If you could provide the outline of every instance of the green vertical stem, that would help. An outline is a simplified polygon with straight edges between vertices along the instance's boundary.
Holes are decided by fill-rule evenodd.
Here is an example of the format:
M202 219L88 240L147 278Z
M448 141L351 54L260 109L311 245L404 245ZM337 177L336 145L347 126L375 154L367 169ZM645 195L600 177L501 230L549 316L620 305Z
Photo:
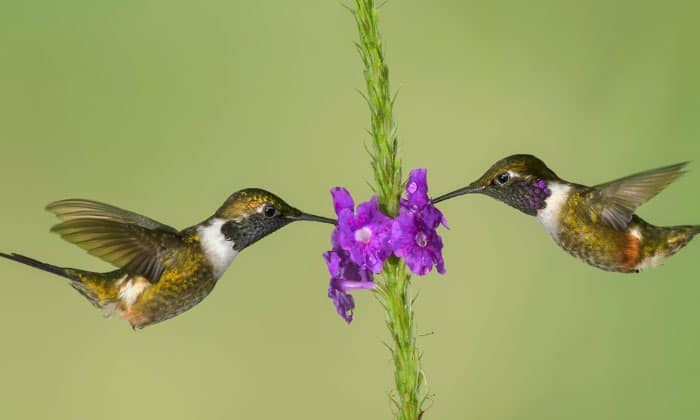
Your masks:
M355 43L364 65L364 75L366 83L366 92L364 96L370 108L371 120L370 134L372 138L371 148L372 166L374 173L379 204L384 212L391 217L398 215L398 202L401 191L401 164L398 154L398 142L395 123L393 119L393 98L390 91L389 72L384 60L384 55L382 43L378 27L378 13L373 0L355 0L356 8L354 12L361 41Z
M412 306L412 300L409 296L410 277L406 272L406 266L402 261L396 258L392 258L385 263L383 275L383 283L379 288L379 295L387 314L387 325L393 341L391 348L395 371L396 396L393 400L396 410L396 418L402 420L416 420L422 417L422 407L423 400L421 388L424 379L420 363L420 356L417 349Z
M370 108L371 120L370 134L372 139L370 150L379 205L384 213L391 217L397 217L399 209L399 200L402 190L401 162L398 156L398 142L393 114L394 98L391 94L388 68L384 60L384 52L378 25L378 11L373 0L355 0L354 14L359 32L360 39L356 46L364 65L364 74L366 85L365 98ZM392 257L385 262L382 278L378 283L378 296L387 313L387 324L393 342L388 345L392 353L395 370L395 392L392 399L394 403L396 418L402 420L418 420L422 415L422 404L424 400L421 389L424 379L420 364L420 356L417 348L412 306L412 300L409 296L410 277L402 260Z

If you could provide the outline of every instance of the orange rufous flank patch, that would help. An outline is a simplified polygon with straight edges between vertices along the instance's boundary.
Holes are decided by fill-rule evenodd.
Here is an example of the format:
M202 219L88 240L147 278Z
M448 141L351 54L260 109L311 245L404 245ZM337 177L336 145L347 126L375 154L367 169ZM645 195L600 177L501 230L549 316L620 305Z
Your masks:
M639 237L629 232L625 232L625 237L623 253L623 264L626 269L631 270L635 269L639 263L641 259L640 246L641 241Z

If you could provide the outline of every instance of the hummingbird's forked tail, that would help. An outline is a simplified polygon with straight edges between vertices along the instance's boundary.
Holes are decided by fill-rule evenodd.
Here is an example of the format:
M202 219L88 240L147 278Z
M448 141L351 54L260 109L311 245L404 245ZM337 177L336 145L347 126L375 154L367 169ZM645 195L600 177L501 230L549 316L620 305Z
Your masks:
M15 261L44 271L58 275L66 278L71 280L75 280L75 278L69 274L65 268L60 267L41 262L37 260L15 253L9 254L1 253L0 251L0 257Z
M116 293L111 287L111 283L108 278L101 274L87 272L85 271L60 267L39 261L20 254L13 253L7 254L0 252L1 257L69 279L71 286L98 308L103 308L114 300Z

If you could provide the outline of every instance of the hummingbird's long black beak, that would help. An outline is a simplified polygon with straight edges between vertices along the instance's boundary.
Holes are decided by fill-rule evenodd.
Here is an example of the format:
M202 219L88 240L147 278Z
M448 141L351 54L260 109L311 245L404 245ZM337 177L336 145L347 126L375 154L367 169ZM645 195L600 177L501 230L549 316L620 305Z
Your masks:
M294 221L309 221L325 223L337 225L337 220L320 216L300 212L288 217L290 219Z
M477 186L469 185L469 186L456 190L438 197L431 200L433 204L435 204L445 200L459 196L468 194L481 192L485 188L482 186Z

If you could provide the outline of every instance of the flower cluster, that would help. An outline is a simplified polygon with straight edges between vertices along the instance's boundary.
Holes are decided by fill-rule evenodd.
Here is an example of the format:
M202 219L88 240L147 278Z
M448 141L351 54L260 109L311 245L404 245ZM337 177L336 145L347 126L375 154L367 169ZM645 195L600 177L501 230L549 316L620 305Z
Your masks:
M426 169L416 169L411 172L406 188L407 199L400 199L400 213L393 224L391 241L394 254L402 258L414 274L425 275L429 273L434 265L440 274L445 274L444 262L441 251L443 247L442 239L436 231L440 224L447 228L447 223L441 212L431 204L427 194L427 179Z
M393 254L403 259L413 273L421 276L429 273L434 265L439 273L445 274L444 261L442 255L443 242L436 231L440 224L447 226L446 221L441 212L433 206L428 196L426 169L414 169L410 174L406 187L406 198L400 200L400 213L394 220L380 211L376 196L369 201L359 204L356 210L353 199L346 189L337 186L331 190L335 211L338 217L338 224L331 237L332 249L323 254L331 276L328 297L332 299L340 316L349 323L353 320L354 298L346 292L353 290L374 288L373 274L381 273L384 261Z

